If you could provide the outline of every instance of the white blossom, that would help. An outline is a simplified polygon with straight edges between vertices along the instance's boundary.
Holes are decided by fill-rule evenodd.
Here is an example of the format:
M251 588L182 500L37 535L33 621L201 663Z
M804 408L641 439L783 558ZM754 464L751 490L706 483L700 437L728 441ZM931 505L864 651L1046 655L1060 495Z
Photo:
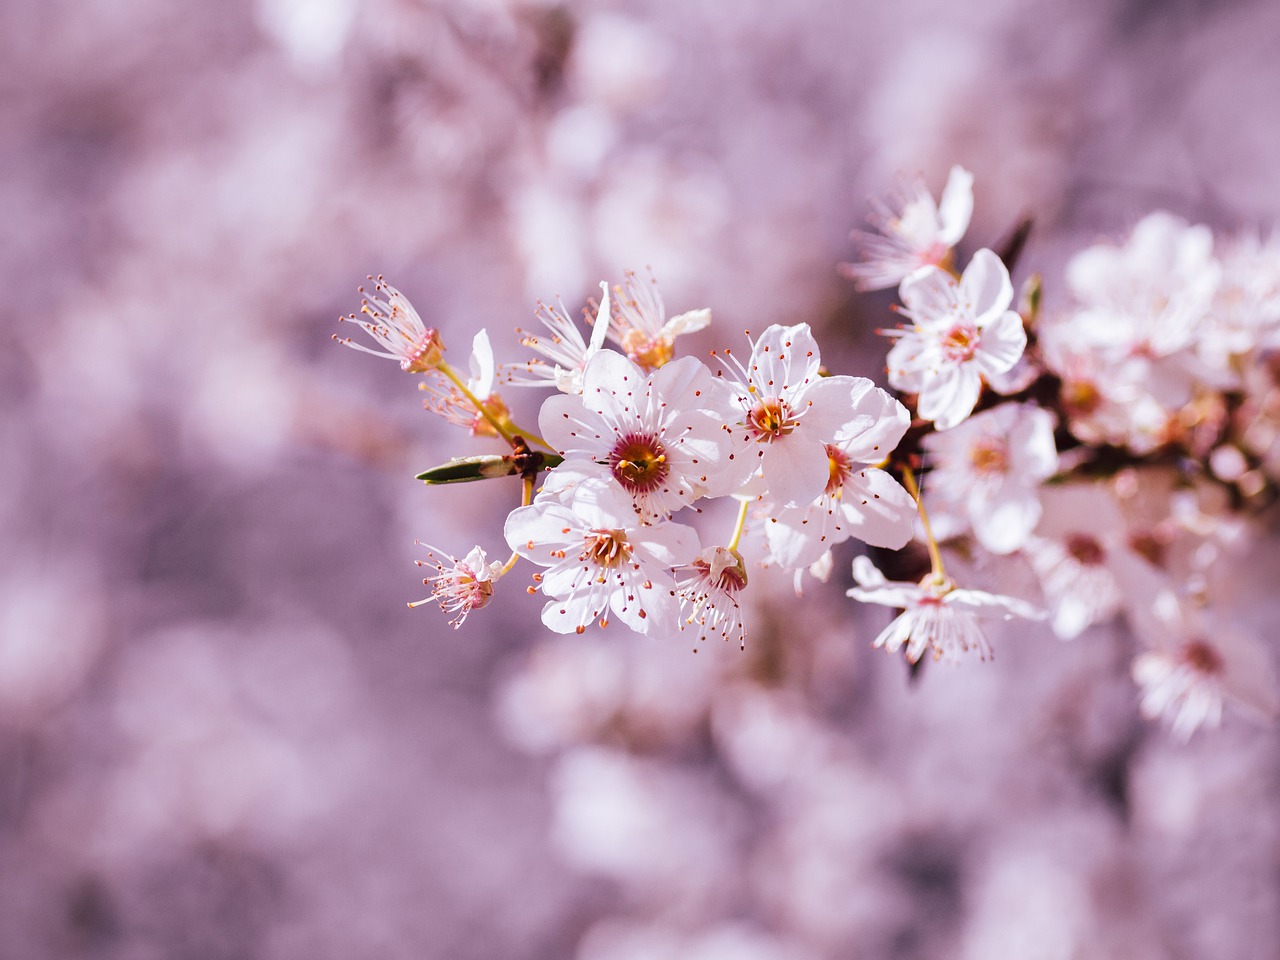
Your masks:
M455 628L460 627L470 613L487 605L492 598L494 584L499 576L502 564L498 562L487 562L484 550L477 545L460 561L438 548L423 544L429 548L429 561L415 560L418 566L435 566L437 573L424 579L423 584L432 587L431 597L407 604L411 608L433 601L438 603L442 611L455 615L450 622Z
M889 383L898 389L917 394L917 412L922 419L933 421L939 431L953 428L971 413L979 397L984 376L994 376L1011 370L1026 349L1026 335L1020 315L1008 309L1014 295L1007 269L994 253L985 249L977 252L959 280L937 267L923 267L903 281L899 294L906 308L901 312L913 325L880 332L897 339L888 356Z
M1035 405L1006 403L975 415L948 432L930 434L923 442L930 466L927 505L941 536L947 522L958 530L970 528L981 545L996 554L1008 554L1024 544L1039 520L1042 512L1039 497L1039 485L1057 470L1058 457L1054 442L1054 415Z
M903 612L877 636L872 645L894 652L904 647L907 660L915 664L926 651L932 651L934 659L957 662L969 655L985 660L992 656L991 646L979 622L983 619L1043 619L1043 612L1022 600L975 590L958 588L949 579L928 575L918 584L887 580L868 558L861 556L854 561L854 577L859 586L847 591L847 595L861 601L902 608Z
M571 506L541 495L530 505L517 508L507 518L504 534L513 551L547 570L538 577L541 591L550 598L542 610L543 623L557 633L582 632L594 621L607 626L610 611L636 632L666 636L678 633L679 605L671 569L691 563L699 549L697 534L692 528L668 521L641 526L627 494L615 486L592 485L576 490Z
M361 305L361 312L372 319L363 321L354 315L338 318L342 321L356 323L384 349L378 350L335 334L333 339L345 345L372 355L397 360L404 372L421 373L434 369L443 357L444 345L437 331L426 327L413 305L398 290L379 277L375 281L375 292L366 296ZM365 290L362 286L358 291L364 295Z
M859 249L859 262L842 264L840 269L863 291L894 287L920 267L942 265L948 261L952 250L967 230L973 211L973 175L960 166L953 166L938 204L919 178L900 189L899 194L888 202L873 200L873 212L868 219L876 232L855 231L852 237Z
M581 394L582 376L588 361L601 350L609 327L610 305L608 283L601 282L602 297L588 341L584 339L577 325L569 316L563 306L553 307L539 302L535 315L547 330L549 336L520 331L522 344L531 348L545 359L536 358L523 364L505 365L503 372L507 382L514 386L552 387L564 394Z
M617 485L631 499L643 522L655 522L702 497L730 494L752 468L724 421L735 412L736 397L732 388L695 358L687 357L668 363L648 375L629 359L607 349L591 358L584 373L581 396L553 396L544 403L538 419L542 436L566 458L554 473L583 482L595 481Z
M685 312L667 319L662 298L652 277L648 281L642 280L633 272L628 271L621 286L615 286L609 328L609 339L618 345L632 361L647 369L656 369L673 359L675 338L706 328L711 323L711 311L705 308Z

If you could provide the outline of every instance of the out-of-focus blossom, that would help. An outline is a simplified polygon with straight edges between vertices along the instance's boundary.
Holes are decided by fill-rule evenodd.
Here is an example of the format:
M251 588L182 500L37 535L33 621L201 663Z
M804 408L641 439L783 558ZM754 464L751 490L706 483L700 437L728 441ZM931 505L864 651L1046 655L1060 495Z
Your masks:
M1200 727L1216 727L1221 721L1224 701L1230 700L1254 715L1273 720L1280 711L1280 692L1267 650L1251 635L1218 621L1167 592L1156 600L1153 621L1159 632L1149 629L1141 630L1151 647L1133 660L1132 674L1142 693L1141 710L1146 718L1166 721L1174 738L1185 741Z
M915 664L926 651L932 651L934 659L957 662L970 655L985 660L992 656L991 646L979 623L982 618L1007 620L1017 617L1034 620L1044 619L1044 612L1020 599L974 590L958 588L950 580L930 575L918 583L888 581L869 559L862 555L854 561L854 577L858 585L846 594L860 601L902 608L904 612L877 636L872 645L894 652L904 647L907 660Z
M361 320L353 314L338 319L359 324L384 350L377 350L334 334L334 339L357 350L399 361L402 371L413 373L425 373L435 368L443 357L445 347L436 329L427 328L414 307L399 291L378 277L375 283L375 294L366 296L360 311L373 319ZM362 286L359 292L366 293Z
M975 415L948 432L928 435L923 442L932 466L928 481L928 506L942 536L943 522L960 530L970 527L980 545L997 554L1007 554L1024 545L1042 514L1039 493L1040 484L1058 469L1058 457L1054 441L1054 415L1036 405L1007 403Z
M951 168L940 202L936 203L920 178L903 185L898 194L888 202L873 200L873 212L868 219L877 232L855 231L852 237L859 247L859 262L841 264L841 271L853 280L860 291L875 290L896 286L918 269L925 266L946 266L950 261L952 249L968 229L973 210L973 175L959 165Z
M1020 315L1008 309L1014 295L1007 268L993 252L983 249L976 253L959 280L938 267L924 267L904 280L899 293L906 308L902 312L913 325L880 332L897 339L888 356L889 383L898 389L918 394L917 411L921 418L933 421L938 430L952 429L971 413L981 392L983 377L1008 372L1023 354L1027 340Z

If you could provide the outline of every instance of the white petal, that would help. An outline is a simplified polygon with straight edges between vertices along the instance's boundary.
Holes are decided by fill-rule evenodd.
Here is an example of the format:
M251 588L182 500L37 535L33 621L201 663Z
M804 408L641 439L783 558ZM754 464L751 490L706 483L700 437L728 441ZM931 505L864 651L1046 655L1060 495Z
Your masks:
M602 296L595 321L593 325L586 355L587 360L598 353L602 348L610 323L610 302L609 287L607 282L602 281L600 285Z
M765 450L762 465L762 472L771 497L783 506L806 506L822 494L830 477L829 458L822 442L808 439L798 430L792 435L770 445Z
M968 315L978 320L980 326L987 317L997 315L1006 311L1012 301L1013 289L1007 268L995 253L987 248L977 251L964 271L959 284L959 300L966 308Z
M1040 519L1042 509L1034 487L1011 478L995 483L976 486L969 499L969 512L974 535L983 546L997 555L1008 554L1024 545Z
M981 389L981 381L978 373L971 364L945 366L936 376L926 382L919 395L918 412L923 419L932 420L938 430L946 430L956 426L969 416L977 402Z
M996 374L1007 372L1014 366L1025 350L1027 339L1021 317L1013 311L1007 311L982 327L973 362L985 373Z
M895 550L903 547L911 539L917 508L914 500L908 492L884 470L868 467L854 474L844 483L841 504L843 515L841 523L847 534L871 545Z
M970 222L974 205L973 188L974 176L958 164L951 169L938 206L941 228L938 239L950 247L956 245L966 232Z
M890 454L898 445L910 424L910 415L901 403L869 380L854 377L853 404L854 419L835 436L835 443L856 462L878 463Z
M899 295L915 323L923 325L944 321L955 314L957 303L957 285L953 276L938 267L924 266L911 274L900 284Z
M699 331L709 326L712 318L710 309L703 308L679 314L669 319L662 328L661 332L663 336L672 339L683 334Z

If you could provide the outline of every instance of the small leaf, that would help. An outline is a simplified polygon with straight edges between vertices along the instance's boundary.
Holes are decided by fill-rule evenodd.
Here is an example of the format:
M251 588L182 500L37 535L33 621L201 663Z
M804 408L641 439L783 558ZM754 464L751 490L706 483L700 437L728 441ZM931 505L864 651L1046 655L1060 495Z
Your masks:
M485 455L455 458L446 463L418 474L416 478L430 485L436 485L476 481L519 474L524 466L519 460L528 458L527 453L522 459L509 455ZM541 454L540 469L549 469L562 462L563 458L553 454Z

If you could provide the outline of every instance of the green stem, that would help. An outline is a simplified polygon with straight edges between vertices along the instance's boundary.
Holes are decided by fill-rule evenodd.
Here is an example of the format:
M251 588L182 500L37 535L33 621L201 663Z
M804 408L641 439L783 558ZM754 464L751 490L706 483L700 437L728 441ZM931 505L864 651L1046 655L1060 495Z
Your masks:
M915 500L925 534L927 546L931 562L932 572L935 579L942 580L946 577L945 570L938 545L932 532L927 513L923 504L920 490L914 474L910 467L903 466L903 479L907 490Z

